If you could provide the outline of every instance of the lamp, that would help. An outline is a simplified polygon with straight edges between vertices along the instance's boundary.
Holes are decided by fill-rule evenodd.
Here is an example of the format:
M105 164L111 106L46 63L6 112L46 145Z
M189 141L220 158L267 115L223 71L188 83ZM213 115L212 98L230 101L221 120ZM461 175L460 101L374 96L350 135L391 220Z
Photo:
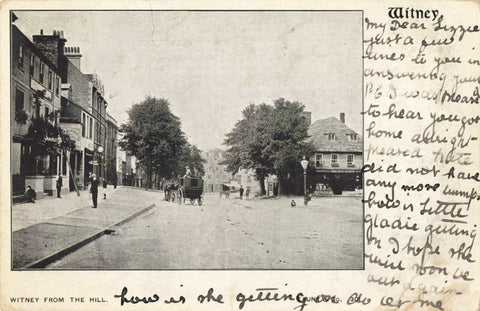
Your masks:
M306 160L305 156L303 156L303 160L300 161L300 163L304 171L304 204L305 206L309 203L307 201L306 184L306 172L309 161L307 160Z

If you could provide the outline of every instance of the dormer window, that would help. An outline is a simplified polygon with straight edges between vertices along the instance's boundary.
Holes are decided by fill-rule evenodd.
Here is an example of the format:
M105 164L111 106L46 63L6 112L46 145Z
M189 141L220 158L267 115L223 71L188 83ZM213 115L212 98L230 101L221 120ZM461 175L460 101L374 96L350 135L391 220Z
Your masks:
M356 134L347 134L348 137L350 141L357 141L358 139L358 135Z
M328 138L329 141L335 141L336 139L336 135L333 133L330 133L326 134Z

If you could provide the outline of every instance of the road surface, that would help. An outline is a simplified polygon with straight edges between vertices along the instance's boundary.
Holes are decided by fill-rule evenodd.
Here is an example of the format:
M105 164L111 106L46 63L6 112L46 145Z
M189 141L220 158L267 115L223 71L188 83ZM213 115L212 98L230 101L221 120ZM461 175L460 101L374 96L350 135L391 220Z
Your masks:
M363 269L363 209L360 197L337 196L333 197L314 198L308 207L304 207L301 197L296 197L297 206L293 208L290 204L292 198L284 198L240 200L232 196L228 199L220 199L217 194L206 195L203 206L193 205L186 203L182 205L163 201L163 194L159 193L156 207L149 212L117 228L113 234L104 236L46 267L52 269L242 269Z

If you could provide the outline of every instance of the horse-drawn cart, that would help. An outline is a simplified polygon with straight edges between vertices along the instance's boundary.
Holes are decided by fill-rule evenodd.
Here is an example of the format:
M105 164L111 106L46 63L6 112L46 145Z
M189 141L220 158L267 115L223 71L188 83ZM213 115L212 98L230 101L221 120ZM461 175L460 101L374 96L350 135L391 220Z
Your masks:
M188 176L186 177L179 177L176 187L172 187L168 192L168 197L171 202L176 202L179 204L183 204L187 198L189 199L191 204L195 204L195 200L201 206L203 202L202 196L203 192L203 179L200 177L196 177Z

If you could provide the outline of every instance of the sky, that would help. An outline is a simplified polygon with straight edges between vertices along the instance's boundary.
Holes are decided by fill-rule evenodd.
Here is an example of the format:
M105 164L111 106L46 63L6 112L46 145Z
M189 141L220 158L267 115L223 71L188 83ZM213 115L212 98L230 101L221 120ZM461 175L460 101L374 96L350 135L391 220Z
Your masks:
M121 124L128 120L127 110L135 103L139 103L148 95L167 99L173 113L179 117L188 141L205 151L218 147L224 149L224 137L241 117L242 110L249 104L271 103L278 98L301 102L312 115L312 122L346 112L346 124L361 134L362 127L362 12L265 12L133 11L15 11L18 19L14 24L31 39L43 29L44 34L52 34L54 30L63 30L67 46L80 48L82 56L81 69L83 73L96 73L104 84L109 113Z

